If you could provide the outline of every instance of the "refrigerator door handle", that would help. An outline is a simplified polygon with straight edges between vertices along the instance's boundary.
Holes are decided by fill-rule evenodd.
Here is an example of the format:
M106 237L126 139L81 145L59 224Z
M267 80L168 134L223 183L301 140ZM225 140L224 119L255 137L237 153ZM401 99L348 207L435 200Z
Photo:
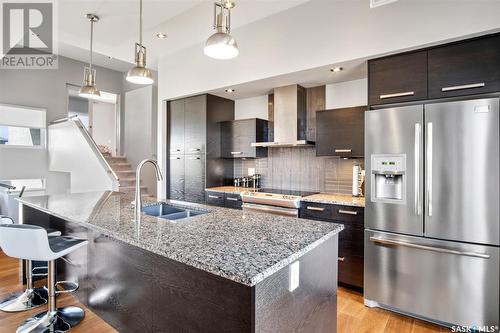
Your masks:
M427 208L428 216L432 216L433 209L432 198L433 192L432 188L433 182L433 126L432 122L427 122L427 136L426 163L427 165L426 170L426 174L427 204Z
M420 156L421 146L420 148L421 142L421 124L416 122L415 127L415 145L414 149L415 149L414 155L415 162L414 160L415 166L414 164L415 174L415 213L418 217L421 213L420 190Z
M381 238L370 236L369 240L375 243L386 245L390 245L401 246L418 249L450 254L480 258L485 259L489 259L490 255L486 253L470 252L450 249L438 247L424 245L407 242L403 241Z

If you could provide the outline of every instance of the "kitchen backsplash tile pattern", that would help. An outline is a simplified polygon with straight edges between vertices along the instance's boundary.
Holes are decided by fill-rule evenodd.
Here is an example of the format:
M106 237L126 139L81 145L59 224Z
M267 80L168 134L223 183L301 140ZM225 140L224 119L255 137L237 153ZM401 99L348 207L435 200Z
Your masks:
M248 172L248 168L255 168L255 172L262 175L262 187L281 189L327 192L331 193L352 194L352 165L359 165L364 166L364 159L343 159L336 157L317 157L314 147L276 148L269 149L268 157L251 160L235 160L235 177L241 177L246 176Z

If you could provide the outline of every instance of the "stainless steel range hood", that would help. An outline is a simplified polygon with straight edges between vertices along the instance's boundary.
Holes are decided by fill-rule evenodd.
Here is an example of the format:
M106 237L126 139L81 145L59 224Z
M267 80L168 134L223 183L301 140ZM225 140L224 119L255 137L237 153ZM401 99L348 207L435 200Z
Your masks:
M288 85L290 86L279 87L274 89L274 142L261 142L251 143L252 147L301 147L314 145L314 142L306 140L307 128L306 99L306 89L298 85Z

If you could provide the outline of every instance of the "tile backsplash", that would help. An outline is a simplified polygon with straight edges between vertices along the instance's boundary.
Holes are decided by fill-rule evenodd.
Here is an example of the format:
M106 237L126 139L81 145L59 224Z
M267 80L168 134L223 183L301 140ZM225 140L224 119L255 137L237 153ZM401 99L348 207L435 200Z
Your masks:
M234 173L235 177L242 177L248 175L248 168L255 168L255 172L262 175L262 187L294 190L328 192L333 193L352 194L352 165L361 165L364 169L364 159L344 159L337 157L317 157L316 152L314 147L295 147L293 148L269 148L268 158L250 159L236 159Z

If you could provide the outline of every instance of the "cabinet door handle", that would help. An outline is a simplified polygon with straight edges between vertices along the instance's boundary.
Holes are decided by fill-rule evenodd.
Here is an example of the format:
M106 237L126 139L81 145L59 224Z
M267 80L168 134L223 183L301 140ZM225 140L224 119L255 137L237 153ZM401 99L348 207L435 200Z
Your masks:
M397 97L413 96L415 94L414 91L409 91L407 92L402 92L398 93L386 94L380 95L380 99L396 98Z
M209 198L216 199L221 199L221 197L214 195L208 195Z
M230 201L238 201L238 198L230 197L225 198Z
M352 149L335 149L335 153L351 153L352 151Z
M345 210L340 209L339 211L338 209L338 213L341 214L353 215L357 215L358 213L357 211L353 211Z
M460 85L454 86L444 87L441 89L443 92L459 90L468 89L478 88L486 86L485 85L484 81L480 83L468 84L464 85Z
M182 158L180 157L172 157L169 159L174 160L179 160Z
M239 155L244 153L240 151L239 151L235 151L230 153L233 155Z
M307 210L316 211L321 211L321 212L325 210L325 208L319 207L307 206L307 208L306 206Z
M344 262L345 261L345 257L338 257L338 261L340 262Z
M190 157L187 159L192 160L199 160L202 158L198 157Z
M197 148L194 148L190 149L190 151L201 151L201 149Z

